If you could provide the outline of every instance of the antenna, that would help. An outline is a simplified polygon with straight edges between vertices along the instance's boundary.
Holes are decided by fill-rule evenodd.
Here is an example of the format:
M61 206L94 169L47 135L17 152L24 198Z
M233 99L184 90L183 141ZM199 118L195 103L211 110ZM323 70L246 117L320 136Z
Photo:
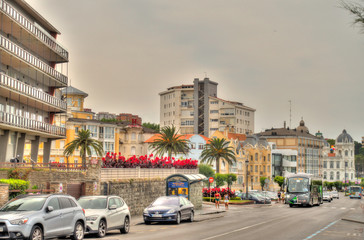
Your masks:
M292 117L291 112L291 100L289 100L290 108L290 123L289 126L291 130L291 121Z
M205 73L205 78L207 78L207 72L203 72Z

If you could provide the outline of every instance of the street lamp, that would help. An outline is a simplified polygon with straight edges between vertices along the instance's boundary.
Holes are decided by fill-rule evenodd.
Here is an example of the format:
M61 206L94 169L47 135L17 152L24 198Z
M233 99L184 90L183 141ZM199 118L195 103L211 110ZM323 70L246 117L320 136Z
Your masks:
M249 157L248 155L245 161L246 169L246 198L248 201L248 169L249 161Z
M347 172L346 174L347 163L349 162L345 161L345 185L344 183L345 188L345 192L346 192L346 188L347 178Z

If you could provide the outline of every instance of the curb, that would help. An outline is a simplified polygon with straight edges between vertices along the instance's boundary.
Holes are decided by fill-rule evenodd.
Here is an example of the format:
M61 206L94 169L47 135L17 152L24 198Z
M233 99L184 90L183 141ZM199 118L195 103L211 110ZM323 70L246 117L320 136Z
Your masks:
M357 223L364 224L364 221L357 220L345 218L343 218L340 220L347 221Z

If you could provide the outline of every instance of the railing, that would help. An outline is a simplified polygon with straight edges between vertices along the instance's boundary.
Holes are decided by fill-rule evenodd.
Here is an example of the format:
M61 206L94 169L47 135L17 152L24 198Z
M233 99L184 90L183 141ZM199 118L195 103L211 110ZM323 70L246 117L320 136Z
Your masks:
M64 75L59 72L34 56L6 38L2 36L0 36L0 46L1 46L18 57L29 64L33 65L33 66L47 74L52 76L53 78L66 85L68 84L68 78Z
M109 181L121 179L126 179L149 178L165 178L173 174L178 174L176 173L185 174L198 174L198 169L181 169L169 168L171 169L163 168L142 168L136 167L138 168L102 168L101 171L101 181Z
M81 164L83 163L41 163L33 162L35 163L29 162L17 163L5 162L1 162L0 164L0 168L17 168L22 169L26 168L41 169L60 170L65 171L69 171L86 170L86 168Z
M37 27L30 21L10 5L6 2L2 0L0 0L0 10L7 14L9 16L14 20L21 25L30 32L34 34L38 39L48 46L67 60L68 60L68 51L58 43L57 42L54 38L47 33L45 32L41 29Z
M27 129L38 131L60 136L66 136L66 128L61 127L38 121L29 119L29 118L24 117L12 114L6 112L0 111L0 123L4 123L10 125Z
M65 101L64 101L39 90L39 89L35 88L20 81L10 77L1 73L0 74L0 84L18 92L37 99L49 104L53 105L64 110L68 109L67 108L67 105Z

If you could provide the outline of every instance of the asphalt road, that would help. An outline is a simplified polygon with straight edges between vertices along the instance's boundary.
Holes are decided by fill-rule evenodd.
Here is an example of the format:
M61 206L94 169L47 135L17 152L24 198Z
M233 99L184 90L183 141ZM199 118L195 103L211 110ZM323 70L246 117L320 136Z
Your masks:
M355 212L360 212L364 211L360 207L360 200L354 199L350 199L341 195L340 199L335 199L332 203L324 202L322 206L308 207L297 207L291 208L287 205L283 204L274 204L270 206L255 205L247 206L233 206L220 218L193 223L183 222L179 225L169 224L156 224L148 225L140 224L132 227L130 233L125 235L114 231L109 233L104 239L113 240L120 239L131 240L154 239L171 239L175 240L184 239L197 239L201 240L226 239L287 239L291 240L298 239L302 240L311 239L329 240L342 239L364 239L364 224L357 223L341 220L343 218ZM86 236L86 239L98 239L91 236Z

